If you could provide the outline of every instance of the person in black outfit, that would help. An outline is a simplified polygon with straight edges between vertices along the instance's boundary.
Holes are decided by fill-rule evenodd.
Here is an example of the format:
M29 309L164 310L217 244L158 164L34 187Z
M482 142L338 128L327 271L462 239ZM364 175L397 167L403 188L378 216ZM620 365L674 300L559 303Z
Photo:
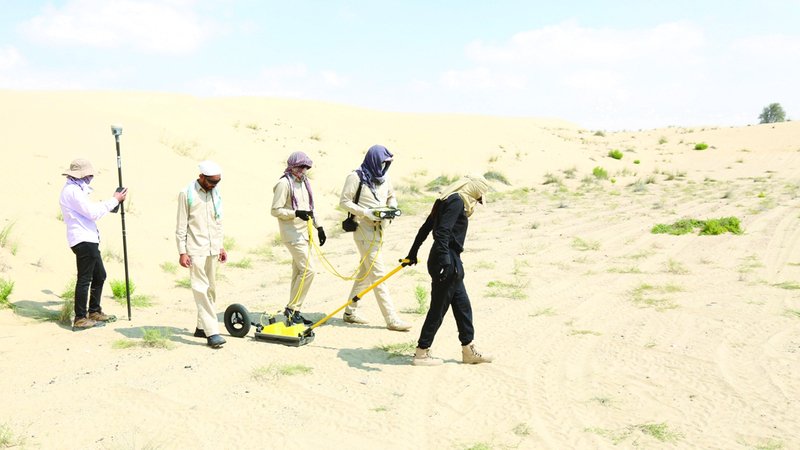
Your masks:
M488 190L488 184L484 177L478 174L469 175L450 185L433 205L431 212L418 232L405 264L412 265L417 263L417 251L432 231L434 241L427 263L428 271L432 279L431 296L431 304L421 331L415 356L411 364L421 366L432 366L442 364L444 360L432 357L430 347L448 309L452 306L462 347L462 362L470 364L491 362L495 357L478 352L473 343L474 333L471 304L463 282L464 271L460 256L463 251L468 225L468 219L472 214L477 203L482 203L483 197Z

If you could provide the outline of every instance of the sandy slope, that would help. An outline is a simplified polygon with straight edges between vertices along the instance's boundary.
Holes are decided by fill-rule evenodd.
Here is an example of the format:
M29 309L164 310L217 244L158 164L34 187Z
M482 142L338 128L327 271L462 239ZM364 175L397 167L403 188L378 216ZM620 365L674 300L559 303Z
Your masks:
M796 423L800 413L800 300L794 287L800 287L800 223L796 198L800 189L800 125L796 122L739 128L674 128L598 135L561 120L385 113L326 103L271 99L207 99L156 93L0 91L0 151L6 164L0 227L16 221L5 248L0 249L0 276L16 282L11 299L18 311L0 310L1 423L33 448L242 448L302 445L323 448L568 448L797 448L800 444ZM299 349L234 338L216 352L192 336L195 309L189 290L175 285L186 273L169 274L158 266L177 259L173 235L177 192L195 178L197 160L208 157L222 164L227 233L238 245L229 252L232 262L253 258L252 269L222 267L219 313L230 303L242 303L252 311L274 310L287 300L288 252L271 244L278 227L266 208L288 153L303 149L315 162L312 178L319 213L331 236L324 249L332 264L343 271L356 267L355 250L349 236L334 232L344 215L335 209L344 176L359 164L365 149L380 142L397 155L390 175L404 192L400 202L407 214L392 225L382 251L387 262L404 256L430 202L425 185L441 174L496 171L506 175L512 186L494 182L490 202L473 216L464 259L480 347L499 356L491 365L463 366L453 318L447 317L433 348L448 363L438 368L412 368L409 356L391 358L375 346L415 341L424 316L402 313L415 327L409 334L386 331L372 296L361 307L371 326L349 327L337 317L318 329L316 341ZM63 288L74 276L74 257L67 247L57 202L66 165L75 157L88 157L101 172L93 183L95 201L109 197L117 183L114 142L108 124L123 123L122 146L125 183L131 190L127 220L130 268L138 293L152 296L156 306L134 309L131 322L124 307L107 297L104 308L125 319L101 329L75 333L53 322L31 320L35 312L58 309ZM650 228L686 217L703 219L737 215L746 231L742 236L653 235ZM317 320L345 302L351 285L332 276L317 262L318 275L305 309ZM399 311L415 308L414 287L429 283L423 267L404 269L388 282ZM110 279L122 279L120 219L114 215L99 221ZM171 329L175 349L114 349L111 344L122 339L140 342L145 328ZM298 364L312 369L311 374L254 376L256 369ZM589 182L599 165L616 181ZM260 246L271 249L272 258L249 253ZM624 151L620 162L606 156L611 148ZM548 173L564 183L543 185ZM695 152L695 142L708 142L710 149ZM666 436L647 434L661 423Z

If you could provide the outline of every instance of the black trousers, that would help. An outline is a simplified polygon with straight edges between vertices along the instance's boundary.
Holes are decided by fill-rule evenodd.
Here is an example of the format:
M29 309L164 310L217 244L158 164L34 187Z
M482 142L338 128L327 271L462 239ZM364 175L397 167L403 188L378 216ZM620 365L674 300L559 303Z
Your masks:
M464 272L460 257L456 252L451 250L450 257L458 272L452 279L444 282L438 281L440 267L429 258L428 263L428 271L432 278L431 299L431 304L421 331L418 343L418 347L422 349L430 348L437 332L442 323L444 317L451 305L458 330L459 339L462 345L468 345L474 340L474 331L471 304L463 282Z
M102 291L106 276L101 254L97 243L82 242L70 248L76 256L77 264L77 280L75 290L75 320L86 317L89 313L100 312ZM87 299L89 304L87 313Z

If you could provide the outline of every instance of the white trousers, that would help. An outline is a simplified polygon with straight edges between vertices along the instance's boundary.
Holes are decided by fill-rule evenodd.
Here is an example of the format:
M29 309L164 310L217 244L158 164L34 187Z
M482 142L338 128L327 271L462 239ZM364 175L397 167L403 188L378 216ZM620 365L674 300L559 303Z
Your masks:
M285 244L292 257L292 269L290 293L289 300L286 306L293 310L299 311L307 295L315 275L313 261L308 258L309 254L309 241L302 239L295 243L286 242Z
M191 262L190 272L191 286L197 307L197 328L204 330L207 337L214 335L219 333L218 321L214 307L216 294L215 289L215 274L218 255L210 256L190 256Z
M364 259L363 263L360 267L348 298L351 299L360 293L376 281L386 275L386 271L381 256L378 252L379 245L376 241L370 250L371 241L366 241L359 239L354 239L360 255L360 260ZM388 325L395 316L394 308L386 282L383 282L371 291L375 295L378 305ZM348 306L344 311L349 314L355 313L363 299ZM367 273L371 266L371 272Z

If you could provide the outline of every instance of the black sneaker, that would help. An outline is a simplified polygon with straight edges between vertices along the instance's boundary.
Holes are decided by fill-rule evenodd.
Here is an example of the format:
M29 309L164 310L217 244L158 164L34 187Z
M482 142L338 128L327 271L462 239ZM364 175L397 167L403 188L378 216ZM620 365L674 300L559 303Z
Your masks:
M221 337L220 335L216 334L207 338L207 345L213 348L218 348L222 346L222 345L226 343L226 340Z
M294 311L294 312L291 317L291 319L292 323L297 324L302 324L300 323L307 325L313 324L313 321L310 320L302 316L299 311Z
M206 334L205 334L204 330L197 328L196 329L194 333L194 337L203 338L207 338Z

